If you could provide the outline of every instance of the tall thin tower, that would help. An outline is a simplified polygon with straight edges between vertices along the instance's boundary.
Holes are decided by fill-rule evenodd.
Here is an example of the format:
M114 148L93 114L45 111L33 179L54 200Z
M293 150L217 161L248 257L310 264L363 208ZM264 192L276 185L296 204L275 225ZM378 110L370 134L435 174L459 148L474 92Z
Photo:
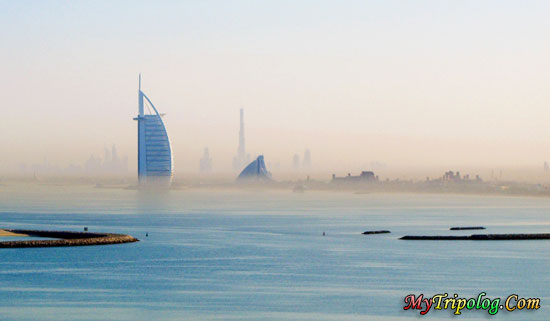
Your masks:
M240 171L248 164L250 160L250 156L246 154L245 141L244 118L244 110L242 107L240 110L240 122L239 139L239 143L237 152L237 156L233 160L233 165L234 169Z
M239 159L244 159L245 157L245 142L244 123L244 111L242 107L240 110L240 124L239 137L238 156Z

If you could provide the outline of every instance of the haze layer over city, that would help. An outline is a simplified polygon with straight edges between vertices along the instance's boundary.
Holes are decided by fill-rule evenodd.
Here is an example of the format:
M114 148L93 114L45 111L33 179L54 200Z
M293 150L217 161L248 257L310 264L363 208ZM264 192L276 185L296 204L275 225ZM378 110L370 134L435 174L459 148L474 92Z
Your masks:
M299 1L258 2L250 1L190 1L158 3L137 1L95 2L73 2L1 1L0 16L8 28L2 28L3 49L0 54L4 67L0 82L4 109L0 146L5 152L0 162L3 175L32 175L34 165L47 163L62 169L83 167L91 157L102 158L116 146L118 160L105 170L108 174L118 167L128 176L135 176L137 151L136 132L138 73L142 75L142 88L161 112L173 147L174 177L183 178L199 174L199 161L208 147L214 174L235 176L232 161L238 151L239 111L243 107L246 130L246 152L253 158L262 153L275 178L311 175L329 180L331 172L343 175L371 169L386 177L424 178L451 169L487 177L502 170L507 179L543 180L543 162L550 160L549 93L547 89L550 49L546 40L548 1L475 1L365 2ZM311 168L294 167L295 154L302 163L307 148L311 154Z

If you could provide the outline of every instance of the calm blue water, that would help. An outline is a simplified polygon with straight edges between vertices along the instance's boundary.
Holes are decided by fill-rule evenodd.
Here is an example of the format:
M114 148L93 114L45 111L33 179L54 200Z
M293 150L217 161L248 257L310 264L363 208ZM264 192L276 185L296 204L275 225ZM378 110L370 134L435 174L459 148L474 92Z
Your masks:
M550 309L550 284L547 269L550 265L550 241L453 242L403 241L397 238L407 234L472 234L472 231L450 232L449 227L459 225L482 225L488 227L487 233L550 232L550 199L461 196L456 195L366 194L315 192L298 193L286 192L181 190L152 195L133 190L96 188L79 186L23 185L0 186L0 227L9 228L80 230L86 225L90 231L127 233L141 239L139 243L92 247L23 249L0 249L0 320L366 320L467 319L547 320ZM542 308L538 311L500 312L491 318L486 311L465 311L455 318L450 311L433 311L422 317L415 311L403 311L403 298L410 293L432 295L445 292L469 298L483 291L491 298L505 298L513 292L525 297L541 297ZM390 229L392 234L365 236L359 233L369 229Z

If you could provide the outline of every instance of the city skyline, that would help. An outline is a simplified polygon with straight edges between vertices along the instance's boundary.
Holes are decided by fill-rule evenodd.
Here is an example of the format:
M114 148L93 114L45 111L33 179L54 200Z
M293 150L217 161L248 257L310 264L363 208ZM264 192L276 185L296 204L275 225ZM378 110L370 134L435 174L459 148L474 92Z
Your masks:
M387 170L437 166L450 168L471 167L539 168L542 161L550 159L550 131L547 126L549 96L544 86L550 66L546 63L550 50L544 41L548 3L536 0L523 7L514 2L466 1L456 4L424 0L415 5L394 1L382 3L349 1L337 6L327 1L255 5L244 1L212 5L184 2L161 6L143 2L131 3L41 2L0 2L1 16L12 28L2 31L5 47L0 58L7 62L1 84L4 103L9 107L0 130L3 138L0 148L9 152L0 162L1 171L9 173L21 163L41 163L44 158L62 168L89 158L90 151L109 142L116 142L120 152L129 156L129 171L136 171L135 124L127 122L135 107L135 76L139 71L147 75L147 89L155 93L155 101L168 116L165 120L172 139L176 173L195 173L205 145L216 158L215 172L230 172L237 148L235 113L240 108L246 108L247 134L246 148L252 157L262 153L282 171L292 170L292 157L296 152L302 160L306 146L315 154L314 170L328 172L366 169L364 164L385 163Z

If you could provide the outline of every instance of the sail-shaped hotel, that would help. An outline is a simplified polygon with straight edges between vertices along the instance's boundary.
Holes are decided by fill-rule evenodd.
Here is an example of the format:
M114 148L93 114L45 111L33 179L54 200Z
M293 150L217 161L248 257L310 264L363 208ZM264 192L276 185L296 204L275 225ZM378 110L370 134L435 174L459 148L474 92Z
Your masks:
M141 74L139 80L138 100L139 114L134 120L138 120L138 176L140 184L151 183L165 185L169 185L171 181L173 173L173 165L171 145L165 126L162 120L163 115L159 113L151 101L141 89Z

